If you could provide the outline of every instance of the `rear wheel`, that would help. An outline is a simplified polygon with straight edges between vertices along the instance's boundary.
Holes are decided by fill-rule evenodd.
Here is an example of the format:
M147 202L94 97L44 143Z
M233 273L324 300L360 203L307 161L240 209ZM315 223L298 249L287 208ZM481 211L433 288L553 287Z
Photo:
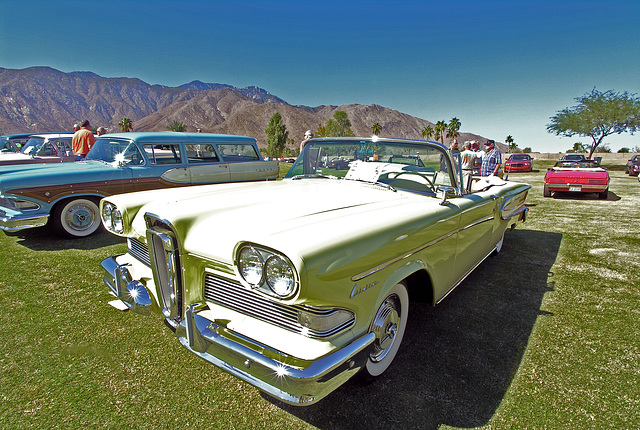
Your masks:
M61 235L73 238L89 236L95 232L99 228L101 224L98 205L94 200L86 198L79 198L75 199L69 199L57 205L53 214L53 224L56 231Z
M369 377L376 377L382 374L390 365L395 357L401 343L405 331L409 308L409 298L406 287L402 282L394 286L380 305L375 316L370 329L375 335L375 340L364 370Z
M544 185L543 196L546 197L551 197L551 192L547 186L548 185Z
M598 198L604 200L606 200L608 197L608 188L603 191L604 192L598 193Z

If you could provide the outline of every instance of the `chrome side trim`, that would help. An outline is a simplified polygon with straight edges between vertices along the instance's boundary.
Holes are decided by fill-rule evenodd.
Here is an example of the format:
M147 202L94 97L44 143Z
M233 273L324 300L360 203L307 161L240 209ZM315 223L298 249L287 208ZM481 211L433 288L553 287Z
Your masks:
M458 228L429 242L411 250L399 256L389 260L351 277L351 280L355 282L359 281L392 265L412 256L417 253L422 251L462 231L475 226L495 219L494 215L489 215L472 222L464 226Z

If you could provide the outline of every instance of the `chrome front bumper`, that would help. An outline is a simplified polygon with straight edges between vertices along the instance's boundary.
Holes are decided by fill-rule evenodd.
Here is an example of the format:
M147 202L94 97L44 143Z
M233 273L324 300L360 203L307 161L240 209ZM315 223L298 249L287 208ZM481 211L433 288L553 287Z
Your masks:
M0 209L0 230L9 231L17 231L25 229L43 226L47 224L49 218L49 214L26 215L27 214L19 215L10 215L4 210Z
M177 326L173 320L166 324L173 328L181 344L190 351L209 362L256 387L266 393L289 404L296 405L309 405L317 402L336 389L359 371L367 363L370 347L375 339L375 335L370 333L331 353L315 361L300 360L280 353L267 345L241 335L216 322L197 314L208 309L205 305L194 304L187 307L184 318ZM118 264L114 257L110 257L101 262L104 272L104 282L115 295L132 311L147 315L153 311L161 314L157 304L145 285L133 279L126 265ZM270 356L263 355L262 351L268 351Z

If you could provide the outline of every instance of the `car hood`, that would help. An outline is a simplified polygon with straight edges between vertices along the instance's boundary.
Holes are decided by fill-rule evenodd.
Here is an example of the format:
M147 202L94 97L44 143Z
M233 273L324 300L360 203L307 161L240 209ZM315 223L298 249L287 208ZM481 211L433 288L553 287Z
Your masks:
M392 190L387 188L355 181L324 179L306 179L269 182L189 187L190 189L170 190L158 199L153 197L156 192L130 194L128 198L132 204L141 200L149 201L137 213L133 222L135 234L145 236L144 213L152 213L171 223L177 232L185 251L230 264L237 244L245 241L273 248L285 253L291 259L303 259L325 252L345 251L344 245L351 243L363 244L390 243L410 235L407 229L418 228L417 219L439 219L451 210L432 197ZM117 204L122 195L107 199Z
M118 168L110 164L98 161L84 161L80 162L56 163L26 164L4 166L0 167L0 192L6 192L17 189L78 183L83 182L107 179L111 179L111 174Z

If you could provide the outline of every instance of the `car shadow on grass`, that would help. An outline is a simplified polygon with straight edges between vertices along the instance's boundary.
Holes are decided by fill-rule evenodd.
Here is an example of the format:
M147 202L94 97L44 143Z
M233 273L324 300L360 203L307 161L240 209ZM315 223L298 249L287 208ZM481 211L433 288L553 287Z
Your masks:
M618 201L621 199L618 195L613 192L609 190L608 194L606 199L599 199L598 193L579 193L563 192L557 191L552 194L552 199L563 200L591 200L614 201Z
M90 236L79 238L66 238L58 234L46 226L43 227L33 228L12 232L5 232L6 236L18 237L18 244L35 251L41 250L54 251L68 249L92 250L125 242L125 239L109 233L102 229Z
M518 370L533 328L538 318L554 318L551 314L540 309L544 294L553 288L551 268L556 259L562 238L562 234L525 230L507 232L501 253L483 262L458 288L440 304L434 307L427 303L412 303L404 339L392 366L380 377L371 383L363 383L357 376L318 403L307 407L297 407L270 400L297 417L321 429L382 429L395 428L418 429L436 429L443 425L466 428L486 425L497 410Z

